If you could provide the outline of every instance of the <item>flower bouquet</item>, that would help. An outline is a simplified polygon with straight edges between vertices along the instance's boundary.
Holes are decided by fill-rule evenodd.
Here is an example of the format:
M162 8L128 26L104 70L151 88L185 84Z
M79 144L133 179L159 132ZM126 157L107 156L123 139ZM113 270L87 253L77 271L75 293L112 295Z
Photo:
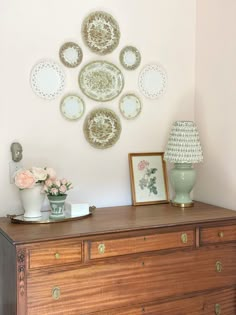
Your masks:
M54 178L56 179L47 179L44 184L43 190L46 194L49 200L51 208L51 213L50 218L55 219L59 219L64 217L64 208L65 200L67 196L66 192L71 189L73 188L72 183L65 179L58 179Z
M47 180L53 180L56 178L56 174L53 168L45 168L33 167L29 169L23 169L23 168L16 172L14 179L15 181L16 186L20 189L27 189L32 188L38 184L42 184Z
M22 205L24 209L24 218L36 218L41 217L41 209L45 198L45 194L42 189L44 184L46 180L53 180L56 176L54 169L50 168L45 168L34 167L27 169L21 169L17 171L14 177L15 185L19 188Z

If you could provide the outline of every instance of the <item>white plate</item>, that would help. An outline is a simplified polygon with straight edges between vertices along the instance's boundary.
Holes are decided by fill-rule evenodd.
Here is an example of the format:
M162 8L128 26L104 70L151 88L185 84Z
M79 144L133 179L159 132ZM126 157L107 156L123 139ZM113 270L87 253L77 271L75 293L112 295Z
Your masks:
M84 41L90 49L92 51L98 54L103 55L110 53L118 46L120 37L120 33L119 26L115 19L109 14L105 12L101 11L95 11L86 17L82 25L82 35Z
M79 77L79 84L82 91L86 96L96 101L101 101L103 102L111 100L118 96L121 92L124 86L124 78L121 72L118 67L117 67L111 63L104 61L94 61L84 66L80 72Z
M85 106L83 101L79 96L75 95L67 95L67 96L63 98L61 102L60 107L61 112L64 117L70 120L76 120L80 118L83 114L85 109Z
M110 147L114 145L118 140L120 136L121 130L121 125L119 117L112 110L105 108L99 108L90 112L87 116L84 123L84 132L86 140L90 143L90 145L98 149L105 149Z
M81 63L83 56L82 50L78 44L71 42L66 42L66 43L62 45L59 52L59 56L61 61L64 65L68 67L73 68L77 66Z
M31 85L33 90L36 94L42 98L50 100L54 99L61 94L64 88L65 82L65 75L63 71L58 64L53 61L46 60L41 62L40 62L34 66L31 72Z
M133 119L137 117L140 114L142 106L141 103L140 99L134 94L125 94L121 99L119 105L121 114L127 119Z
M157 64L152 64L144 67L139 76L138 83L139 88L142 94L148 98L153 99L155 99L159 97L165 92L167 84L167 74L165 70L161 65Z
M128 70L134 70L140 65L141 59L141 55L137 48L136 48L132 46L127 46L123 48L120 53L120 61L123 67Z

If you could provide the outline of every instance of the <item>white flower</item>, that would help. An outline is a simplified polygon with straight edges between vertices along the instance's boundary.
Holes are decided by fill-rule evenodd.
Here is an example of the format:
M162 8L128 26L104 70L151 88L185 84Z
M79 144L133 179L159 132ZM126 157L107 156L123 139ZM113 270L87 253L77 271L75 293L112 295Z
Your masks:
M32 173L36 179L36 181L42 181L46 180L47 176L47 174L46 170L42 169L44 168L32 167L31 170Z

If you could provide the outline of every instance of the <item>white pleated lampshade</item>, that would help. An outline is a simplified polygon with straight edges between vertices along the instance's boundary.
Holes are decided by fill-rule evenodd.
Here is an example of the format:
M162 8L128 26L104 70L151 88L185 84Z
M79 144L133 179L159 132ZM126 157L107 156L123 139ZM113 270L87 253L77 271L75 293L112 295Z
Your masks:
M168 161L172 163L198 163L203 161L203 155L198 131L196 126L193 121L175 121L172 126L164 156L164 160Z

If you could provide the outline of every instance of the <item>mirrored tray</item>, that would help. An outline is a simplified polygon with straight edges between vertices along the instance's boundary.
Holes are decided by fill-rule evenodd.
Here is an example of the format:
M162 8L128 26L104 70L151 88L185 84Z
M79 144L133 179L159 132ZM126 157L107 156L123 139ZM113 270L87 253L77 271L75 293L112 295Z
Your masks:
M119 26L115 19L109 14L105 12L101 11L95 11L88 15L85 19L82 25L82 33L83 39L86 44L90 49L92 51L98 54L103 55L110 53L118 46L120 37L120 33Z
M141 55L137 48L136 48L132 46L127 46L123 48L120 53L120 60L121 64L125 69L130 70L134 70L140 65L141 59Z
M87 97L96 101L101 101L103 102L111 100L118 96L121 92L124 86L124 78L122 73L118 67L111 63L106 61L95 61L90 63L89 63L82 68L79 75L79 84L82 91Z
M123 96L120 101L119 104L120 111L124 118L129 119L133 119L137 117L140 113L142 108L142 105L140 99L134 94L127 94Z
M42 211L42 216L38 218L24 218L24 215L7 215L8 219L9 217L12 223L29 224L41 224L56 223L69 221L83 219L88 217L91 216L96 208L97 207L93 206L89 208L89 214L81 216L71 215L70 209L65 211L65 215L63 218L53 219L49 217L51 212L52 211Z
M59 56L62 63L66 66L70 68L73 68L77 66L81 63L83 56L82 50L79 45L73 42L66 42L66 43L62 45L59 52Z
M49 60L45 60L40 62L34 66L31 72L31 85L33 90L36 94L42 98L49 100L55 99L58 95L62 93L65 85L65 75L63 71L59 65L53 61Z
M74 94L74 95L71 94L64 97L61 102L60 107L61 112L64 117L70 120L76 120L82 117L83 113L84 113L85 107L83 100L77 95Z
M139 89L144 96L151 99L155 99L159 97L165 92L167 84L167 75L166 71L161 65L157 64L151 64L146 66L145 66L139 75L138 82Z

